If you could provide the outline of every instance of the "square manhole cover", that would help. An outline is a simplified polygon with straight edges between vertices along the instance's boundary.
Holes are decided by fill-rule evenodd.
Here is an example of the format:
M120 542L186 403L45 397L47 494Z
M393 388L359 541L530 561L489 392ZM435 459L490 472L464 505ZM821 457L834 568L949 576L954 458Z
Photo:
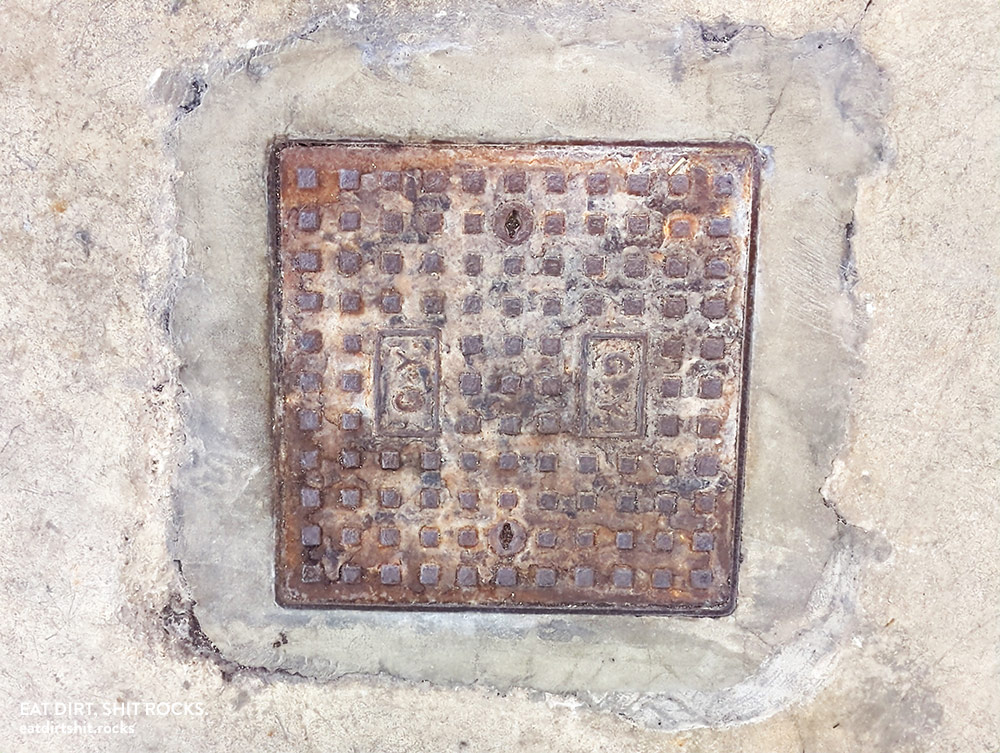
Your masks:
M742 461L741 457L757 173L754 149L745 144L634 146L535 145L487 146L292 143L275 150L273 181L276 242L274 354L278 500L277 597L282 605L725 613L734 606Z

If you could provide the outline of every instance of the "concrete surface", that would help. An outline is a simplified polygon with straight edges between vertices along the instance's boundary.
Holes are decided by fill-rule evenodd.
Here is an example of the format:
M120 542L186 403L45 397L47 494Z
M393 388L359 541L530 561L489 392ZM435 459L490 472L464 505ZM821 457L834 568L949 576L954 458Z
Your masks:
M7 251L0 309L6 358L0 390L0 491L5 503L1 691L7 713L0 739L11 750L312 750L620 750L996 751L1000 746L998 633L996 220L991 192L998 180L997 6L960 2L943 9L920 0L792 7L779 3L489 6L349 4L339 9L297 4L248 8L212 2L99 6L69 0L50 7L5 5L0 39L2 168L10 188L0 200L0 236ZM233 350L252 363L261 325L253 319L265 248L259 245L262 141L272 133L477 139L745 136L773 150L762 207L762 301L758 309L742 603L725 620L618 621L588 646L580 629L525 623L506 633L477 621L369 625L415 641L394 654L371 632L345 648L343 626L315 614L303 623L243 597L260 584L261 523L259 373L249 368L228 373L229 392L213 392ZM130 713L131 733L63 734L24 726L68 721L45 703L93 704L68 722L110 724L119 703ZM248 242L234 251L210 240L221 222L244 219ZM207 535L191 541L188 516L221 511ZM192 489L231 491L208 508ZM201 326L215 318L215 349ZM212 304L240 302L241 314Z

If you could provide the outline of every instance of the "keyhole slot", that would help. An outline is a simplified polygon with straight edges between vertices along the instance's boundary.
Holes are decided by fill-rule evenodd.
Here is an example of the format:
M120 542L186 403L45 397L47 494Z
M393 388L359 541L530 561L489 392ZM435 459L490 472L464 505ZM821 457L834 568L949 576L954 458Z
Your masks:
M504 225L504 227L510 239L513 240L522 226L522 223L517 208L510 211Z
M501 528L499 535L499 539L503 548L508 549L514 537L514 533L510 523L505 522Z

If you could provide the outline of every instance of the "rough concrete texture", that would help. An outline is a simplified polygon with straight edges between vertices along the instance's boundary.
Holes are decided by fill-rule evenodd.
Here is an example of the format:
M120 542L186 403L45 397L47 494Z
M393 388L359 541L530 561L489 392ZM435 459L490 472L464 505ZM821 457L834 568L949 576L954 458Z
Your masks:
M684 728L764 716L821 685L847 637L855 608L857 565L878 553L877 539L840 524L818 492L844 439L848 386L865 320L852 301L846 228L851 224L857 176L876 168L886 151L881 120L884 95L877 68L854 44L821 34L787 42L756 29L708 31L693 23L629 31L627 48L577 41L569 61L552 40L584 32L564 22L547 37L525 29L515 58L502 57L510 39L466 45L461 35L434 66L415 60L408 76L373 74L381 68L341 41L342 32L316 31L309 45L291 44L256 59L266 75L233 74L214 83L211 97L177 124L179 233L188 241L183 278L172 310L171 331L178 344L187 453L176 479L179 538L173 554L182 565L200 626L227 659L244 664L329 678L361 672L442 683L478 683L505 690L517 687L560 693L656 727ZM741 608L734 617L718 621L578 615L445 614L287 610L274 605L268 342L267 152L275 133L294 138L351 137L508 141L603 139L665 141L679 133L705 138L761 140L764 158L749 437ZM413 30L406 45L391 47L394 56L411 55L433 39L441 56L441 29ZM538 84L538 70L563 69L559 89ZM162 74L153 92L175 97L177 74ZM521 94L512 102L488 85L497 76ZM733 38L713 48L703 37L722 34ZM605 110L584 105L615 95ZM405 17L394 22L412 30L420 24ZM663 38L671 40L670 54L657 53ZM288 639L275 649L278 632ZM219 531L240 531L227 540Z
M8 260L0 306L6 359L0 405L0 491L5 503L1 686L6 714L0 738L11 750L149 749L504 750L989 751L1000 747L997 494L997 222L990 197L999 177L998 8L989 3L863 2L791 7L780 3L486 6L362 4L330 9L303 3L250 8L211 2L116 7L69 1L50 7L6 5L1 45L4 194L0 230ZM342 57L341 75L276 112L293 132L422 137L439 130L451 138L569 138L587 123L588 136L654 138L666 129L645 97L662 80L705 99L672 125L675 139L740 135L775 149L762 210L761 244L782 264L761 270L751 458L756 518L748 496L744 533L748 556L739 609L731 619L612 624L594 651L572 652L535 626L503 639L475 676L402 662L379 666L380 643L339 645L316 624L302 643L260 613L245 627L218 618L220 606L239 604L222 586L260 578L252 568L204 577L186 563L184 480L210 437L226 439L241 422L252 429L254 409L198 411L213 376L196 330L182 327L194 306L245 290L248 316L261 269L238 269L245 279L192 294L213 255L195 243L191 219L217 208L260 224L244 192L218 204L226 180L262 186L261 163L230 163L216 185L199 183L183 151L199 132L215 107L220 140L250 126L257 94L284 75L283 56L301 56L305 77L326 58L307 59L320 38ZM92 702L97 724L105 702L199 703L204 713L138 714L130 735L30 733L21 726L66 718L25 714L44 702ZM220 519L201 544L254 559L254 532ZM233 478L259 484L251 453L205 469L205 479L230 490ZM807 134L830 103L856 153ZM408 91L429 99L422 125L404 133L395 119ZM314 112L312 95L344 98L346 89L359 113ZM494 87L455 97L463 82L494 67ZM490 629L472 620L463 623L468 652ZM539 671L507 668L551 653L560 659ZM253 372L235 372L227 381L246 384L245 403L255 401ZM817 220L811 233L780 235L811 212ZM399 100L365 112L366 91ZM590 76L626 85L568 88ZM321 665L332 651L350 658L354 666ZM531 81L552 91L523 93L510 82ZM245 337L230 319L219 318L219 333ZM714 96L736 78L738 99ZM555 114L527 129L527 115ZM800 132L797 150L779 139ZM816 185L812 194L780 189Z

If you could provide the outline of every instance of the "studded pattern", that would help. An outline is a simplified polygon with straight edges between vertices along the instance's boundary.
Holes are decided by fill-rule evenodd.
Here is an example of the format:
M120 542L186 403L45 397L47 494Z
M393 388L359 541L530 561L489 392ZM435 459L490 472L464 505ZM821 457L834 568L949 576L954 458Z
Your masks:
M277 595L283 605L351 605L724 613L734 606L743 390L757 172L754 151L745 145L630 147L568 146L474 147L339 145L288 145L279 151L274 188L278 227L277 431L280 508Z

